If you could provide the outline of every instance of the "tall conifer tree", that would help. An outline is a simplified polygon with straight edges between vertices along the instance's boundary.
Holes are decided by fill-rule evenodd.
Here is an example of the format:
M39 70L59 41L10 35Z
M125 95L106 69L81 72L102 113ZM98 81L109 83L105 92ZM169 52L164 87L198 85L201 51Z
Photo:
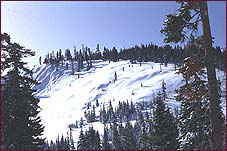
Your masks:
M6 149L42 149L45 140L41 138L44 127L40 124L41 120L38 114L40 111L38 104L40 100L34 97L34 90L32 90L32 86L38 83L32 79L32 71L25 67L25 62L21 59L28 56L34 56L34 52L30 50L23 47L16 43L12 43L8 34L2 34L1 45L3 49L5 56L4 55L3 71L5 70L7 71L6 78L6 83L3 95L3 131L3 135L4 139L3 148Z

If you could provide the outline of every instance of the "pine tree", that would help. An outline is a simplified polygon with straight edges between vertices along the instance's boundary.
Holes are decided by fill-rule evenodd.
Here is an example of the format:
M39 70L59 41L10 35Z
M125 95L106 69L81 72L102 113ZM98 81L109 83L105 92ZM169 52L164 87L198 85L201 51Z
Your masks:
M39 64L41 65L42 64L41 59L41 55L39 58Z
M45 146L47 146L47 147L43 149L61 150L67 150L71 149L70 146L69 140L68 138L64 138L63 134L60 139L59 135L58 134L58 136L55 142L54 143L51 139L50 145L48 145L48 141Z
M96 103L96 107L99 107L99 102L97 98Z
M103 106L103 107L101 111L100 112L100 120L104 125L108 120L107 113L104 105Z
M115 71L114 76L114 82L117 81L117 73Z
M177 125L176 121L174 117L170 112L169 110L165 105L162 97L161 97L159 93L156 99L156 107L153 113L153 131L151 135L151 140L153 144L153 149L177 149L178 147L178 139L177 141L178 136L178 132Z
M78 61L78 72L80 72L83 67L83 58L82 51L80 49L78 56L77 63Z
M75 148L71 148L71 146L70 142L68 138L65 138L64 141L64 150L74 149ZM73 146L72 145L72 147L73 147Z
M196 101L198 102L190 102L182 100L181 107L181 113L179 116L179 126L181 134L180 138L182 139L181 146L182 149L197 149L201 150L210 149L209 145L208 134L210 121L209 123L208 110L207 111L208 104L206 99L202 102Z
M71 128L69 124L69 131L70 129L68 139L69 143L68 143L70 147L70 149L75 149L74 142L72 134L72 126ZM76 120L76 123L74 127L77 128L78 128L78 123Z
M98 131L96 131L94 139L95 140L94 147L94 148L91 149L100 150L101 148L101 141L100 136Z
M209 18L207 2L203 1L197 2L192 1L188 2L178 1L181 5L176 14L172 15L172 14L168 15L166 20L164 23L164 28L160 31L167 37L163 40L168 43L171 42L177 43L178 42L182 42L186 40L186 37L194 37L193 33L196 33L198 30L199 23L202 23L203 36L201 38L201 51L203 51L203 55L200 58L203 62L207 70L208 85L209 103L209 118L211 122L210 131L210 139L209 144L212 149L224 149L224 133L225 129L224 122L224 116L221 111L219 94L218 93L218 82L216 76L215 64L213 60L214 54L212 47L212 38L210 25ZM185 32L189 30L193 32L187 32ZM188 33L192 33L189 36Z
M114 47L113 46L112 53L112 57L114 62L119 61L117 49Z
M153 144L152 143L150 134L146 132L145 128L143 127L142 126L142 131L141 135L139 139L139 149L145 150L149 149L153 149Z
M108 121L114 121L116 117L115 116L114 112L111 101L109 103L109 107L107 111L107 115Z
M162 86L162 96L164 100L165 102L167 97L166 88L166 84L163 79Z
M91 112L91 122L95 122L96 120L96 114L95 109L95 105L93 105L93 108Z
M113 149L119 150L122 149L122 145L119 132L118 131L117 125L118 124L114 123L112 129L112 139Z
M137 119L133 128L133 132L135 140L136 140L137 148L140 149L140 140L142 133L142 129L144 128L143 125L140 124L138 120Z
M3 149L42 149L45 140L41 138L44 127L40 124L41 120L38 115L39 111L39 99L34 97L34 90L32 90L32 86L38 83L32 79L32 71L26 68L22 58L28 56L34 56L34 52L23 47L16 43L11 43L9 34L4 34L0 36L4 38L1 39L1 45L6 55L4 59L3 70L8 70L6 77L6 84L3 95L3 124L4 122L3 129L4 144ZM5 41L8 44L4 44Z
M120 134L121 138L121 142L123 150L124 149L129 149L127 150L133 149L137 149L137 145L134 134L133 133L133 128L130 122L128 120L127 122L123 132Z
M63 136L62 134L60 141L59 148L57 149L61 150L65 149L65 141Z
M108 134L107 129L108 128L104 127L104 132L102 142L102 149L105 150L110 150L111 148L111 147L108 141L109 139L108 138Z
M79 125L81 129L82 128L84 124L84 121L82 117L81 117Z
M88 48L88 51L89 57L88 57L90 61L89 62L89 70L92 66L92 51L91 53L90 48Z
M204 74L203 66L197 57L193 57L185 60L185 66L179 69L179 73L182 73L184 77L189 79L189 82L184 85L179 89L177 91L177 100L181 102L181 112L179 116L179 125L181 134L180 138L185 141L181 141L181 149L211 149L209 143L209 131L210 127L209 112L209 102L207 82L205 80L201 80ZM191 69L190 65L191 66L196 66L196 71L194 70L187 71L187 69Z
M89 130L85 132L85 133L84 135L82 131L81 131L78 143L78 148L76 148L81 150L84 149L100 150L101 148L100 136L97 130L96 132L93 128L94 127L89 127Z
M59 51L59 62L62 63L62 67L64 63L64 59L61 49Z
M71 66L72 70L72 74L73 76L75 71L74 66L74 62L72 58L71 61Z
M81 129L78 142L77 145L77 149L79 150L83 150L88 149L88 143L82 129Z
M71 60L72 58L72 57L71 53L69 49L66 49L65 52L65 56L66 60Z

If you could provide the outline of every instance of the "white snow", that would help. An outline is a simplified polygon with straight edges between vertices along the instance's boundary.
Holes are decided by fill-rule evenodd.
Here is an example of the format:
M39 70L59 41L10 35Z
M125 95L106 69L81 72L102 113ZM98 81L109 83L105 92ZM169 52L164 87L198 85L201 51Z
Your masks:
M67 131L69 131L68 125L72 123L84 116L84 109L87 102L95 103L96 99L98 99L100 104L107 103L111 100L113 107L117 105L119 101L125 101L127 100L135 102L142 101L150 101L155 94L161 90L162 82L164 79L167 89L167 94L168 92L173 99L175 93L175 89L184 84L182 76L175 73L174 65L170 64L166 67L162 66L162 72L160 72L160 64L151 62L143 63L141 67L139 64L131 64L127 61L111 62L98 60L93 62L93 67L88 71L84 70L80 72L75 72L75 74L71 76L71 69L70 62L68 70L60 65L57 71L54 65L43 65L33 68L34 73L33 78L37 79L40 83L40 85L36 86L37 92L36 96L40 98L40 102L41 110L40 115L45 127L44 136L47 140L56 139L59 134L67 135ZM168 102L168 106L175 107L181 104L171 99ZM103 125L98 122L93 124L94 129L99 129L103 132ZM79 136L80 129L75 129L73 136L75 136L74 141ZM218 74L219 79L224 80L223 71ZM114 83L114 73L117 72L117 81ZM226 90L225 84L222 80L222 89ZM80 78L78 80L78 74L80 74ZM140 86L142 82L143 87ZM76 62L74 66L77 66ZM224 114L226 109L224 108ZM225 106L224 102L223 106Z

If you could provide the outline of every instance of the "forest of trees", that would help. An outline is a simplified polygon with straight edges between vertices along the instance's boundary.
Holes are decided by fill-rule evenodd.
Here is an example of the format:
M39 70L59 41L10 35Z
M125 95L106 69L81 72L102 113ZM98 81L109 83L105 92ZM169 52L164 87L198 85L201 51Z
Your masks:
M182 103L181 107L179 109L175 108L170 109L166 104L169 100L168 94L166 92L166 84L163 80L162 86L162 90L153 98L148 102L137 102L135 105L133 102L123 101L119 101L117 106L113 107L111 101L107 105L103 105L98 115L95 114L96 110L99 106L98 99L94 105L88 103L85 112L85 120L76 121L75 124L71 124L70 128L74 129L75 128L81 129L79 137L79 140L76 140L77 144L77 149L119 149L121 150L138 149L210 149L208 135L209 127L210 123L208 115L208 103L207 98L202 98L201 95L190 101L185 98L181 95L185 89L185 85L178 89L176 99ZM83 127L92 122L101 122L104 126L104 134L100 136L99 132L92 127L84 131ZM201 79L196 79L195 83L203 85ZM55 143L51 142L49 146L56 146L58 141ZM205 85L200 87L204 90L207 89ZM68 143L69 146L65 146L65 149L71 145Z
M188 44L183 47L179 47L172 48L169 44L161 47L152 44L137 46L126 49L122 49L118 51L114 48L110 50L104 47L103 52L97 51L95 58L90 56L90 60L97 59L112 61L119 61L119 59L130 60L131 63L151 61L165 64L172 63L179 66L178 73L183 75L186 84L177 89L177 95L176 100L181 102L180 113L174 116L165 105L165 97L157 95L154 102L156 102L154 110L152 114L148 114L145 123L150 123L146 129L141 126L139 135L135 134L136 130L136 125L132 126L129 121L132 120L139 122L137 118L138 110L133 111L127 103L119 103L119 107L114 110L111 106L111 101L108 109L103 108L100 113L99 120L95 112L95 105L92 110L85 113L88 122L93 122L98 120L104 124L110 124L110 127L105 127L102 148L121 149L152 149L224 149L225 139L224 135L225 123L224 116L221 110L220 101L220 84L216 77L216 67L225 71L225 58L226 50L221 51L220 47L213 48L208 13L207 2L177 2L181 4L177 14L171 14L167 15L167 19L164 23L164 27L161 31L165 36L164 42L168 43L172 42L176 43L180 42L184 42L188 39ZM202 23L203 35L197 38L192 34L197 32L199 23ZM87 142L82 139L79 144ZM120 123L126 122L125 127ZM87 149L92 149L91 146L87 146ZM190 29L193 32L185 32ZM208 79L204 81L206 74ZM84 136L83 131L80 136ZM127 134L123 133L127 130ZM134 128L131 133L129 132Z
M85 120L82 119L69 126L73 129L76 128L81 129L79 137L79 140L76 140L77 144L76 149L100 149L104 150L109 149L119 149L121 150L138 149L210 149L208 143L209 143L208 136L209 119L207 113L206 114L208 108L206 99L201 98L201 101L193 102L186 101L181 96L179 91L176 99L182 102L182 106L178 110L169 108L166 103L169 101L168 95L166 92L166 84L163 80L162 86L162 90L153 98L148 102L137 102L136 104L126 101L120 101L116 107L113 107L111 101L107 105L103 105L98 115L96 115L96 108L100 106L97 100L94 105L88 104L84 114L86 118ZM92 122L101 122L104 126L104 134L100 136L99 132L90 126L88 130L83 130L83 127ZM52 146L57 146L57 143L51 142ZM199 112L193 112L195 108ZM183 87L178 90L182 91L184 87Z
M196 41L192 39L188 44L183 47L177 46L173 48L169 45L162 46L158 46L151 43L152 44L137 46L137 45L131 48L117 50L114 46L112 49L105 48L101 51L99 47L97 47L96 51L91 51L91 49L87 47L83 48L78 51L75 48L72 56L71 51L68 49L65 50L65 54L64 56L61 49L57 51L53 51L47 55L44 59L43 63L48 64L55 64L57 68L59 65L63 65L63 61L70 61L72 68L72 75L77 67L77 72L86 67L86 70L89 70L92 66L92 60L96 60L113 61L115 62L120 60L130 60L131 63L138 63L152 61L158 63L162 63L165 65L168 63L172 63L178 66L182 65L184 63L184 59L193 55L203 56L203 52L198 48ZM225 71L225 55L226 51L223 51L220 47L212 48L213 54L213 59L215 63L215 67ZM75 61L77 66L75 68ZM66 66L67 70L69 68Z
M173 114L165 104L165 100L167 95L165 91L165 84L163 84L163 91L158 94L157 98L155 98L149 102L143 102L135 104L131 102L126 101L120 102L116 108L113 108L111 101L109 103L107 107L103 105L99 115L95 115L95 110L99 105L98 100L92 107L89 103L85 112L86 122L82 119L69 126L72 128L81 128L79 139L77 143L77 149L150 149L161 149L163 148L159 137L163 137L164 138L171 143L164 148L170 148L174 149L178 148L179 144L177 139L178 137L178 131L176 123L177 118ZM91 126L85 133L82 128L88 123L96 122L98 121L104 125L104 135L100 136L98 131L94 130ZM57 146L59 141L54 142L56 143L51 142L47 148L48 150L52 146ZM169 132L169 138L166 137L166 132ZM135 125L132 125L131 121L135 121ZM65 146L64 150L65 149L70 146ZM63 136L61 140L64 140ZM171 137L174 135L176 137Z

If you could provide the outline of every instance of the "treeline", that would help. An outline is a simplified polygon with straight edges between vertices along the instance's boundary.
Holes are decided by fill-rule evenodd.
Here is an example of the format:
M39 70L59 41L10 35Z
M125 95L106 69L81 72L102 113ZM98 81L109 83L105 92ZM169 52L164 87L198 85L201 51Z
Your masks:
M90 102L86 104L86 109L84 112L84 116L88 124L89 123L96 122L98 121L104 124L106 124L116 122L125 122L134 120L138 120L144 116L148 118L150 113L152 109L153 110L155 106L154 104L154 100L148 101L149 102L142 101L135 104L131 101L130 104L128 100L124 101L119 101L116 107L113 107L111 99L109 102L107 107L104 103L102 106L99 110L98 109L99 113L97 116L96 109L96 108L100 106L100 104L98 100L96 100L96 103L92 105L91 104ZM163 80L162 85L162 92L161 92L165 101L167 96L166 91L166 84ZM83 119L79 120L81 121L77 121L72 125L75 129L84 125ZM179 114L176 111L175 114Z
M124 122L134 120L136 120L142 116L144 116L148 117L149 115L148 111L151 109L155 108L154 107L153 101L145 102L146 101L139 102L135 104L131 101L130 104L128 100L124 101L119 101L117 106L114 108L112 105L112 101L109 101L108 106L106 106L103 104L99 111L99 114L96 113L97 107L99 107L99 102L97 105L98 100L96 100L96 105L93 105L92 108L90 103L87 103L87 108L84 112L84 116L87 123L98 122L105 124L116 122ZM75 128L80 128L84 125L84 121L83 118L79 121L76 120L75 124L71 124L72 127Z
M138 113L135 106L132 102L129 104L128 100L125 102L119 102L117 107L115 108L112 107L112 104L110 100L109 105L108 109L107 107L106 109L104 105L100 111L100 122L104 124L114 122L120 121L118 122L123 122L131 120L136 120Z
M100 115L100 121L104 123L104 132L103 136L97 139L97 135L93 139L84 137L85 134L81 130L80 136L78 142L77 149L118 149L122 150L131 149L177 149L179 145L178 140L178 131L176 123L176 119L165 104L163 97L164 95L160 93L152 102L153 105L143 106L144 110L140 110L140 108L137 108L135 104L131 103L123 102L119 102L118 106L114 110L110 102L108 107L101 110ZM96 140L101 140L95 148L88 144L88 142L92 144L97 144L97 142L95 143ZM107 110L107 121L103 121L105 110ZM167 144L163 145L166 141L171 143ZM137 106L145 105L144 102ZM136 123L131 124L133 120ZM87 133L93 128L91 127L88 131ZM163 141L160 145L160 139Z
M44 149L57 150L64 150L69 149L67 150L72 149L74 149L74 145L71 143L69 138L67 136L66 138L62 135L60 139L59 135L56 140L57 141L53 141L51 140L49 144L48 140L46 143L45 141Z
M197 45L191 42L183 47L178 46L172 47L170 45L160 46L155 45L151 43L152 44L145 45L141 44L140 46L137 45L133 47L118 50L114 47L111 49L105 48L101 51L98 43L96 50L91 50L91 48L85 47L82 44L82 48L77 51L75 47L72 55L70 50L66 48L64 56L61 49L57 52L53 51L46 56L43 63L48 64L63 64L64 61L72 61L70 62L78 61L78 72L83 68L86 61L88 71L92 66L92 60L114 61L115 62L120 60L118 59L126 60L130 60L131 63L142 62L152 61L158 63L165 63L163 64L172 63L178 65L183 64L183 60L188 57L193 56L205 56L204 51L197 47ZM216 67L222 70L226 69L225 68L225 56L226 50L222 51L220 47L215 47L217 48L213 48L213 57ZM40 65L41 63L41 57L40 59Z
M141 44L141 46L136 45L136 46L130 48L124 49L121 50L118 54L118 55L120 59L129 60L133 63L134 62L145 62L150 61L158 63L162 63L166 64L168 63L172 63L176 65L181 65L184 63L184 59L188 57L195 56L199 57L204 58L205 54L205 50L204 52L198 45L196 40L191 40L191 41L187 43L188 44L182 47L180 46L171 47L170 45L160 46L155 45L151 43L152 44L145 45ZM218 68L222 70L225 70L225 63L226 49L222 50L220 47L216 47L211 50L212 51L213 61L215 64L216 68Z
M128 101L124 102L119 101L117 106L115 109L112 105L112 103L110 100L109 104L110 105L106 107L104 104L102 107L99 111L99 114L96 113L97 107L100 105L97 105L98 100L96 100L96 105L93 105L92 108L90 103L87 104L87 108L84 112L84 115L85 119L81 118L79 121L77 120L74 122L76 123L70 124L71 129L72 128L82 128L86 123L99 122L105 124L111 123L114 122L125 122L131 120L135 120L140 117L141 117L141 114L146 114L148 117L148 112L141 113L142 109L146 109L149 110L149 106L153 106L153 103L151 102L145 102L134 104L131 101L130 105Z
M176 100L181 102L182 104L179 110L170 110L166 103L168 100L166 92L166 83L162 82L162 91L157 94L157 96L147 103L143 102L137 103L119 102L117 106L114 109L110 101L108 107L102 106L99 116L94 116L95 121L86 121L90 123L99 121L104 124L104 132L102 136L100 136L98 131L96 131L91 127L85 132L81 129L80 136L77 145L77 149L117 149L121 150L138 149L209 149L209 138L208 134L210 123L208 116L208 100L199 96L190 101L182 96L184 88L184 86L179 89ZM93 111L85 113L97 113L94 111L96 105L88 110ZM205 86L201 85L199 90L206 89ZM85 124L86 125L84 121L80 126L82 129ZM201 79L195 79L201 84ZM198 88L198 85L193 86Z

